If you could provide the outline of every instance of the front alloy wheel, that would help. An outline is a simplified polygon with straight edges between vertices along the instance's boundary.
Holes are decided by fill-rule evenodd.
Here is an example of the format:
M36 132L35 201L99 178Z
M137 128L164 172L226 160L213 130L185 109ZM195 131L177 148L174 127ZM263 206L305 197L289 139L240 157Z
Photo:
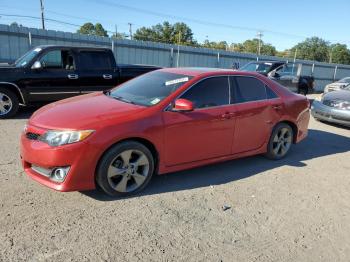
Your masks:
M145 187L151 179L154 169L154 162L152 154L147 147L137 142L132 141L128 141L117 145L108 151L102 159L99 166L96 179L99 186L108 194L112 196L125 196L139 191Z
M8 118L13 116L17 113L19 106L19 102L17 96L11 91L7 89L3 88L0 87L0 119L3 118Z

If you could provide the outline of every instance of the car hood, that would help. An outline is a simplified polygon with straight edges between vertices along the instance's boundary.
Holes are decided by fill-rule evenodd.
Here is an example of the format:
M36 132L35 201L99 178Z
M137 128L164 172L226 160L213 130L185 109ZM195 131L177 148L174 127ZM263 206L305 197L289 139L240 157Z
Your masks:
M327 93L323 95L323 100L325 101L329 101L338 100L349 101L350 103L350 91L346 90L338 90L340 91L335 91Z
M348 83L344 83L334 82L335 83L328 84L327 87L330 87L341 88L345 87L349 85Z
M104 126L105 121L115 120L119 118L123 119L134 116L138 113L148 108L120 101L99 92L86 95L79 96L63 100L44 106L33 114L29 121L29 124L40 128L61 130L64 129L80 130L89 129L94 129L96 130Z

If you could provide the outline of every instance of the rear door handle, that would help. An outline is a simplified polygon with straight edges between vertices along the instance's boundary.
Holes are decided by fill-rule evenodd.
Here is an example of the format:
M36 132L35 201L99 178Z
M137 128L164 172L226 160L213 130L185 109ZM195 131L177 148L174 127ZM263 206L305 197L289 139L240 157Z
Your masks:
M77 79L80 77L76 74L68 74L68 78L71 79Z
M112 75L110 74L103 74L103 78L106 79L112 79Z
M273 105L272 108L276 110L281 110L282 108L282 106L280 105Z

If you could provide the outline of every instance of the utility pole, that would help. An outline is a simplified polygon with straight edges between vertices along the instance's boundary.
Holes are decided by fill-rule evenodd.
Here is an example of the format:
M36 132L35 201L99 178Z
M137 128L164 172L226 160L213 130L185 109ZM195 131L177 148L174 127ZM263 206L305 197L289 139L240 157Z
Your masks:
M180 50L180 46L179 48L181 41L181 31L179 31L178 39L177 54L177 60L176 67L179 67L179 60Z
M118 30L117 29L117 25L115 25L115 37L117 40Z
M40 0L41 12L42 27L43 30L45 30L45 26L44 15L44 9L43 0Z
M132 23L128 23L129 27L130 40L133 40L132 30L132 26L133 24Z
M258 55L262 54L261 53L261 44L262 40L261 39L263 35L261 31L260 30L257 34L258 40L259 38L258 47Z

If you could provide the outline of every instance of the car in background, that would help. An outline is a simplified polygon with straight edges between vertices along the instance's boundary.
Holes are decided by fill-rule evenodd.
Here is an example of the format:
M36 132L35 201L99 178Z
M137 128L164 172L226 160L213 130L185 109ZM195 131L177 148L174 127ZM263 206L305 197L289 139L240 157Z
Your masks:
M46 45L36 47L29 51L12 64L4 64L0 65L0 118L8 118L13 116L17 113L20 104L26 106L36 104L46 103L82 94L98 91L108 90L123 82L147 72L159 69L159 67L142 65L117 65L112 50L105 48L64 46Z
M346 77L344 78L339 80L333 83L326 85L325 90L324 88L324 93L330 92L332 91L336 91L344 89L350 85L350 77Z
M317 120L328 122L350 127L350 87L347 87L342 90L329 92L323 94L321 100L314 100L311 107L311 112L313 117Z
M171 68L154 71L133 79L107 92L97 92L60 101L48 105L35 112L29 120L21 136L20 153L24 170L33 179L49 187L60 191L89 190L98 187L108 194L122 196L134 193L145 187L154 174L163 174L251 155L264 154L269 158L276 160L285 157L294 143L298 143L307 136L309 117L309 102L306 97L294 94L279 84L257 73L218 69L196 68Z
M302 68L302 64L289 63L282 61L258 61L256 62L251 62L247 64L239 69L241 71L256 72L266 76L281 84L289 89L293 92L306 95L313 92L314 86L314 76L305 76L301 75Z

